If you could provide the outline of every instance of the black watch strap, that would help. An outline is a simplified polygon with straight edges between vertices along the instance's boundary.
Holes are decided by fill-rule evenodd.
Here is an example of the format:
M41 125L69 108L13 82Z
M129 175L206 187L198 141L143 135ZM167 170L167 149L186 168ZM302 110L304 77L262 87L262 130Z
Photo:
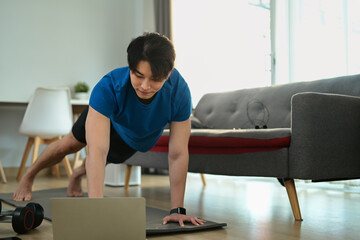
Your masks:
M179 207L177 208L171 209L170 211L170 215L174 213L176 213L186 215L186 209L181 207Z

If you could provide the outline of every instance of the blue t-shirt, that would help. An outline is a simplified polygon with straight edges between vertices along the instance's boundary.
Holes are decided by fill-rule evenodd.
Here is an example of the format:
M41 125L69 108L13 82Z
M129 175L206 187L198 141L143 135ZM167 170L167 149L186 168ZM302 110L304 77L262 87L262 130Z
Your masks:
M130 71L128 67L124 67L113 70L102 78L93 89L90 99L90 106L110 119L115 130L119 135L129 146L138 151L145 152L149 150L155 145L162 133L167 123L174 121L184 121L189 118L192 110L191 97L188 85L176 69L173 70L169 79L165 81L164 85L157 93L151 104L144 104L140 102L136 95L136 93L131 84L130 77Z

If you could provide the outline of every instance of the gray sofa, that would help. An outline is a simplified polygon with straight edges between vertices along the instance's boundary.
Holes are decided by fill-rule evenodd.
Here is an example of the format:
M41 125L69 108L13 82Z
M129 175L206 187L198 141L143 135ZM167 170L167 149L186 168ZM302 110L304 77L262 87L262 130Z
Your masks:
M192 118L192 130L189 145L189 172L238 176L250 176L273 177L284 180L295 219L302 220L293 179L303 179L319 181L360 178L360 75L353 75L328 79L306 82L300 82L261 88L244 89L228 92L206 94L201 99L194 110ZM125 162L128 166L136 165L145 167L168 169L167 152L167 144L169 132L165 130L157 145L150 151L146 153L139 152Z

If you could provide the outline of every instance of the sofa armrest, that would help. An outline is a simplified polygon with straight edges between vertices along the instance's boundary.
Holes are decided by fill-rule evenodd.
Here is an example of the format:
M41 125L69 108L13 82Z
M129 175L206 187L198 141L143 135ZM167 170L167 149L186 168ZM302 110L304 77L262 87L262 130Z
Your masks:
M313 93L300 93L293 96L291 102L292 113L291 126L292 135L289 152L289 174L291 178L319 180L352 179L360 178L360 98L357 97L333 94Z

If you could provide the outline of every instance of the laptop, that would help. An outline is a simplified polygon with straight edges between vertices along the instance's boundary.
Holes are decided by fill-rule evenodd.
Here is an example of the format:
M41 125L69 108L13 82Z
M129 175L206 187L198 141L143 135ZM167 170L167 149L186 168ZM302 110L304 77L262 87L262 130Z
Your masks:
M80 239L93 240L105 239L146 240L146 226L145 203L145 199L138 197L124 197L120 198L56 198L50 199L50 203L53 229L53 240Z

